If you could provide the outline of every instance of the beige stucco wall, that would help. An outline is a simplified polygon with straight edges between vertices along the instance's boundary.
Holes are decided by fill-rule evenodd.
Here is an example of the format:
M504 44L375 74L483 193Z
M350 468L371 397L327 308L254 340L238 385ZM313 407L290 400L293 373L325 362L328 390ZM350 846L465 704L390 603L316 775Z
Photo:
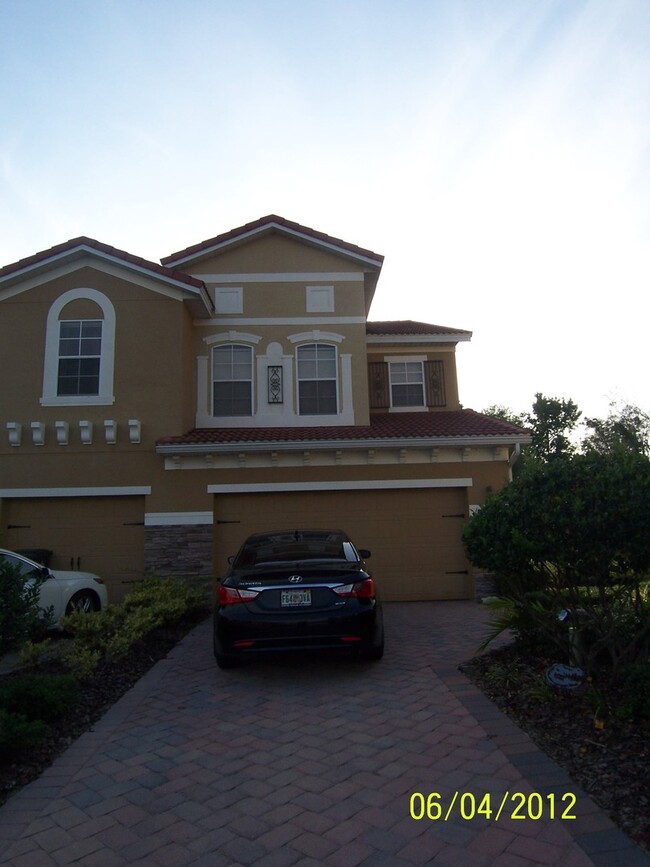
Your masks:
M184 381L184 364L188 351L188 314L182 302L92 268L85 267L4 300L0 304L4 337L0 347L0 368L12 374L4 377L0 408L0 423L4 429L6 421L17 421L27 425L32 421L41 421L49 427L56 421L66 421L75 426L80 419L89 420L102 427L105 419L127 420L136 417L143 422L143 448L149 448L160 435L184 432L190 421L188 383ZM52 304L67 290L92 288L107 296L115 308L116 327L114 377L114 403L109 406L42 406L45 337L48 312ZM98 307L90 302L80 300L67 305L59 319L89 311L94 317ZM2 437L0 448L6 448L6 438Z

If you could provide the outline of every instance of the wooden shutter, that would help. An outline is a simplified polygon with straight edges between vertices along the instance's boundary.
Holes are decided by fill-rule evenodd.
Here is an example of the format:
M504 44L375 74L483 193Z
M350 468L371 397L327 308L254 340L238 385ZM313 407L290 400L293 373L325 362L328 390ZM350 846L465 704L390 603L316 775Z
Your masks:
M389 382L388 364L384 362L369 362L368 369L370 409L385 409L390 407Z
M446 406L445 381L444 378L444 362L439 360L437 361L426 361L424 365L424 369L426 397L428 407L441 407Z

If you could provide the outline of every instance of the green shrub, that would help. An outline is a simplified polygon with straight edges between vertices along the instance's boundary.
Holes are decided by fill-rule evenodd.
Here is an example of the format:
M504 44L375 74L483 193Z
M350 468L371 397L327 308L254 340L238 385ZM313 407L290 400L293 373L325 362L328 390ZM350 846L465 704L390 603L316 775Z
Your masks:
M103 612L90 615L76 611L62 620L62 626L74 637L74 647L65 655L65 661L76 675L82 679L89 676L102 661L113 662L125 656L131 647L153 630L173 623L207 606L207 590L205 582L184 579L147 577L133 588L121 603L108 606Z
M23 715L29 720L39 720L51 722L63 716L79 699L79 690L75 679L72 675L28 674L13 679L0 686L0 708L10 713Z
M29 720L22 714L13 713L0 708L0 756L38 746L50 730L45 722L37 720Z
M44 579L36 574L27 583L19 569L6 561L0 560L0 655L16 650L30 637L42 633L49 620L38 606L39 589Z
M490 631L480 649L484 649L491 641L504 632L510 632L518 648L523 652L533 655L545 656L560 654L564 659L569 653L568 630L559 628L558 611L550 595L542 591L532 591L523 594L520 598L499 597L487 603L492 615L488 622Z
M0 754L4 755L38 746L49 732L48 724L64 716L79 699L79 691L75 678L71 675L27 674L8 681L0 686Z
M624 695L620 710L622 717L628 719L642 720L650 724L650 660L646 659L645 661L630 666L625 670L623 683Z

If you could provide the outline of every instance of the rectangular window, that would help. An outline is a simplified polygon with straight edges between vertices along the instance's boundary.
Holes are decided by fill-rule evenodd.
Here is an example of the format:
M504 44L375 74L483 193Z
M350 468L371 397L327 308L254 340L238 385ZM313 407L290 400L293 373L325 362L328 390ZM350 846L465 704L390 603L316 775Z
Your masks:
M325 312L329 313L334 312L334 286L306 286L306 308L307 312L312 313Z
M221 314L241 314L243 311L243 287L215 287L215 312Z
M392 407L425 407L424 392L424 379L422 362L390 362L391 403Z
M297 352L298 372L298 387L299 411L300 415L329 415L337 413L337 370L336 347L329 345L314 344L300 347Z
M76 395L81 396L99 395L99 382L103 320L64 320L60 322L59 339L57 393L60 396Z
M236 345L214 347L212 360L213 366L213 415L217 417L236 416L252 416L252 375L253 367L251 347Z

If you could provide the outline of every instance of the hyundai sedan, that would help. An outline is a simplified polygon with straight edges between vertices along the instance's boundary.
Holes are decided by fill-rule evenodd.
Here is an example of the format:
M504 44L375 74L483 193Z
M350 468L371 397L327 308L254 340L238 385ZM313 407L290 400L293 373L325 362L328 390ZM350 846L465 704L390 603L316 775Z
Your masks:
M219 585L214 615L214 654L219 668L233 667L247 656L281 651L352 650L365 659L379 660L383 655L384 639L382 612L373 577L366 569L365 560L371 556L369 551L356 548L346 534L338 530L293 530L255 534L246 539L236 556L229 558L230 569Z
M102 579L92 573L76 571L52 570L18 553L0 549L0 563L5 563L17 569L26 583L41 577L45 580L40 584L38 606L45 611L51 608L53 624L57 624L63 616L77 610L89 612L103 610L107 604L107 591Z

